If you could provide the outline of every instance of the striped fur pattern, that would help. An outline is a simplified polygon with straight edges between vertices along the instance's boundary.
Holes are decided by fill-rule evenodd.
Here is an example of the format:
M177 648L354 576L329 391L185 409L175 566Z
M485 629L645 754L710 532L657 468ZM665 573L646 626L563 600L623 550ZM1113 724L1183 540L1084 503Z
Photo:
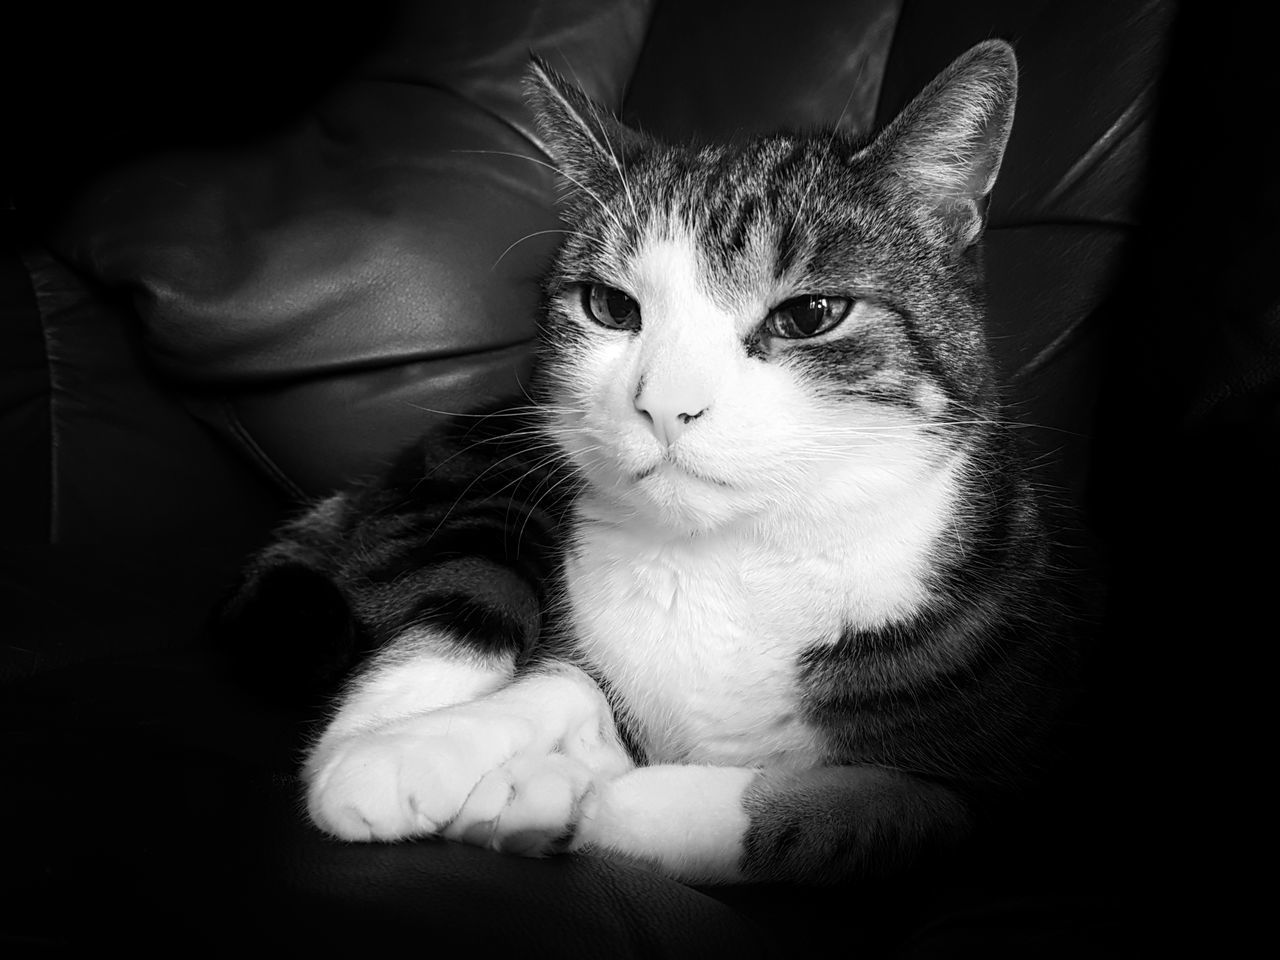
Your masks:
M305 764L309 813L321 830L352 841L437 836L530 856L565 851L627 859L693 882L828 881L900 867L965 835L975 801L1016 783L1034 763L1036 744L1053 719L1062 657L1047 620L1048 544L1032 490L1005 423L984 340L979 236L1013 116L1017 70L1010 47L994 40L965 53L874 139L781 134L743 146L668 147L624 126L539 62L531 70L530 93L546 148L564 178L567 237L547 278L536 401L531 409L459 418L451 432L409 449L388 473L316 504L256 559L228 613L243 629L320 667L317 683L354 665Z

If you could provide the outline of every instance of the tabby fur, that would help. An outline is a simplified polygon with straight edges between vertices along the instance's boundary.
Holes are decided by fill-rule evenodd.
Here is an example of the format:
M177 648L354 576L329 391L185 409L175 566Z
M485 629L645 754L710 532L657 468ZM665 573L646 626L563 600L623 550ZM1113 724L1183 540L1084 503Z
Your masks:
M516 854L582 853L626 859L692 882L829 881L891 869L965 835L977 802L1024 779L1059 706L1064 648L1055 635L1049 541L1026 466L1008 425L985 341L980 236L1013 117L1017 67L1009 45L991 40L962 55L876 137L780 134L739 146L670 147L626 127L539 61L532 66L528 91L546 149L564 181L566 237L547 276L532 408L461 416L444 432L404 451L392 470L313 505L254 560L227 615L266 644L287 644L323 678L350 672L304 766L310 816L323 831L351 841L438 836ZM810 336L799 325L846 309L840 320Z

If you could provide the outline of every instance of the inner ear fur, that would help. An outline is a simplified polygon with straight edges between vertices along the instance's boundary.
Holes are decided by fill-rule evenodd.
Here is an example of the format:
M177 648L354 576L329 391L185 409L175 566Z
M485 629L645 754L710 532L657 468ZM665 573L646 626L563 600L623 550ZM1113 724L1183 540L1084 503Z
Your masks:
M597 103L535 55L531 59L525 86L527 99L532 109L543 148L565 177L576 183L621 173L620 161L631 148L641 145L643 136L621 123L609 110Z
M995 184L1012 125L1017 94L1017 65L1012 46L1001 40L989 40L969 49L938 75L877 138L874 148L890 171L901 178L919 198L927 215L934 219L957 246L966 246L978 240L984 227L987 198Z

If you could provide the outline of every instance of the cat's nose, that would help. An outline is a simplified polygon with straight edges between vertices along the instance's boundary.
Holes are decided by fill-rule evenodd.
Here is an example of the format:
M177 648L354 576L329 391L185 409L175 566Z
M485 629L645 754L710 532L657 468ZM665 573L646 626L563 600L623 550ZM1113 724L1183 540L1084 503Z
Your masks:
M637 410L646 420L652 432L662 445L668 448L695 421L707 413L709 405L695 395L682 392L658 393L642 390L637 393L634 403Z

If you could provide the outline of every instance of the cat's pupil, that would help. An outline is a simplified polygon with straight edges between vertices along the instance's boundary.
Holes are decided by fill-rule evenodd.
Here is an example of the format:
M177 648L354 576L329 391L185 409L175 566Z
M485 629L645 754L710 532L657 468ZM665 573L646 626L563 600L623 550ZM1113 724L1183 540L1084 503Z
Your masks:
M827 315L828 309L828 303L826 297L809 296L802 299L799 304L791 308L792 319L799 331L807 335L811 335L817 332Z
M617 289L601 284L591 284L586 290L586 309L600 323L606 326L619 329L638 329L640 321L640 308L635 299Z

